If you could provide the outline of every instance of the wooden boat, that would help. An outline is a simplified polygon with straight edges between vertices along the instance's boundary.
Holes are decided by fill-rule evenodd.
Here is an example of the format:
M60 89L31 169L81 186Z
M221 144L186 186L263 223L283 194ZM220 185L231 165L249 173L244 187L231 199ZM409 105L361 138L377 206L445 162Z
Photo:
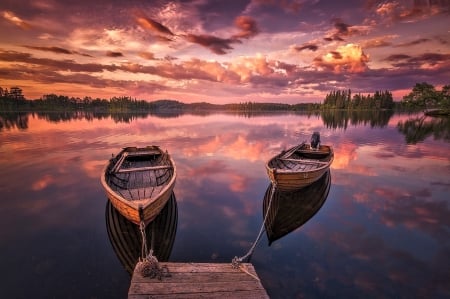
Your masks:
M334 152L332 146L320 145L315 149L311 145L304 142L285 151L271 158L266 164L266 169L269 179L279 190L293 190L302 188L320 179L329 168L333 161L334 157Z
M302 226L314 216L322 207L328 196L331 184L331 175L329 169L319 180L304 188L292 191L285 191L275 188L273 194L272 184L269 184L264 196L263 205L263 216L264 218L270 203L269 213L265 223L265 228L267 236L269 242L269 246L275 241L283 237Z
M142 238L140 228L132 222L127 219L118 211L114 207L108 199L105 213L107 232L112 246L116 254L123 266L130 275L132 274L136 264L141 256ZM153 254L160 262L168 261L172 250L176 234L178 219L178 210L175 195L173 191L167 203L160 213L152 222L147 225L145 229L147 245L148 249L153 249Z
M143 148L131 147L126 147L116 156L111 159L106 166L101 176L101 182L112 205L124 216L135 224L140 224L140 218L139 211L141 208L145 224L151 222L161 211L171 196L175 184L176 174L176 168L174 162L168 153L163 151L157 146L148 146Z

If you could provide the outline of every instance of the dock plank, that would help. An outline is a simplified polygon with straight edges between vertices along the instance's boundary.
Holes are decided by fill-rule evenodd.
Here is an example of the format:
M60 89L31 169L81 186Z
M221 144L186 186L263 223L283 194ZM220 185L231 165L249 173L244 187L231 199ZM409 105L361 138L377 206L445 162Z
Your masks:
M156 278L143 277L135 268L132 278L128 294L128 299L157 298L269 298L256 273L252 264L248 263L241 264L241 268L237 269L233 268L230 263L169 263L160 263L161 267L167 267L171 277L164 277L160 280Z

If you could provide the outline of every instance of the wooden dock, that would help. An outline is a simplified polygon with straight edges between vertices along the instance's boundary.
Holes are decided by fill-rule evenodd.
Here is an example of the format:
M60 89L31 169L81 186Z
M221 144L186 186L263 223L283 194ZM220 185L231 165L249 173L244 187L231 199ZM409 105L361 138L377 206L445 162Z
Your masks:
M248 263L242 263L238 269L233 268L230 263L182 263L160 262L161 267L167 267L171 277L154 278L144 277L135 268L132 276L131 283L128 294L128 299L159 298L269 298L256 273L252 264Z

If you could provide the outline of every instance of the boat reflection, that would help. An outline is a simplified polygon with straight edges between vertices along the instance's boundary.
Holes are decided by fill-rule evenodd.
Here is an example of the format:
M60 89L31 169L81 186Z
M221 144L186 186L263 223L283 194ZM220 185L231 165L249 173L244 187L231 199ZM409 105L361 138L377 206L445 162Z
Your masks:
M141 256L142 238L139 226L128 220L116 210L108 200L107 202L105 215L108 234L111 244L115 252L123 266L131 276L138 260ZM175 238L178 220L178 209L175 195L173 191L167 203L158 216L151 222L147 225L145 230L147 242L147 248L153 248L153 255L155 255L159 261L168 261L171 253Z
M290 191L282 191L275 188L271 204L270 202L272 195L272 184L269 185L265 193L263 204L263 217L265 216L268 206L271 205L265 224L265 228L267 236L269 242L269 246L275 241L281 238L295 230L301 226L314 216L322 206L327 198L331 184L331 174L329 169L321 178L312 184L301 189Z

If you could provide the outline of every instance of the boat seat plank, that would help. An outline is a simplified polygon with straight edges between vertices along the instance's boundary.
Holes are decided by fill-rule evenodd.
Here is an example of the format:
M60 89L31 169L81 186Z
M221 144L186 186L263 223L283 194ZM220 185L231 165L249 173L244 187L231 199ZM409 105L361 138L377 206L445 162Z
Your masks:
M329 162L325 162L312 160L301 159L285 158L281 158L278 160L289 161L296 162L300 162L306 164L316 164L325 165L329 164Z
M128 156L138 156L155 155L161 155L161 152L157 150L139 150L141 151L131 152L127 152L123 154L126 154Z
M314 154L322 154L326 155L330 153L329 151L320 150L308 149L301 149L296 151L297 153Z
M121 169L120 168L127 155L127 153L124 153L120 158L115 164L110 171L110 173L112 173L116 172L117 169Z
M134 172L141 171L147 171L154 170L169 169L173 167L170 165L160 165L162 166L157 166L139 167L131 168L121 169L115 172L118 173Z

